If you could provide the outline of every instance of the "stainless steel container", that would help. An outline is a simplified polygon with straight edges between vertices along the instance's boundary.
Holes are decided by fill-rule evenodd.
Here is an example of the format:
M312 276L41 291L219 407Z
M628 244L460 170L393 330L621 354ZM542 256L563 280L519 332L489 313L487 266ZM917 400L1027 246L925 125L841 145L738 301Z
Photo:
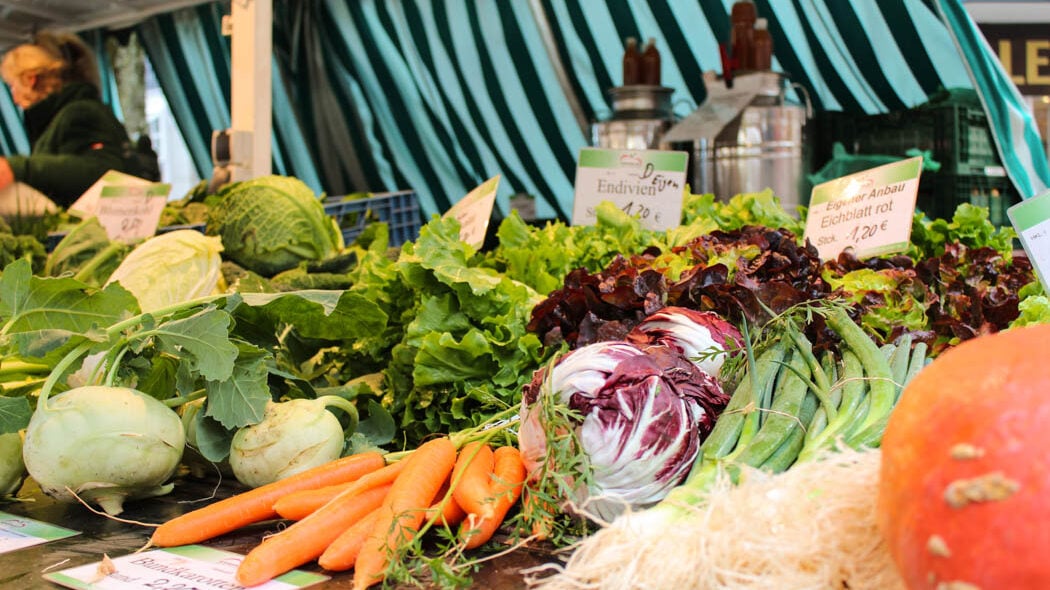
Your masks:
M727 200L738 193L757 192L770 187L787 211L794 212L796 206L808 203L808 195L802 194L804 183L803 131L809 114L808 105L790 103L785 96L790 84L779 74L768 72L747 75L762 77L757 79L759 91L745 108L713 137L699 137L690 141L667 144L664 148L685 151L690 154L688 179L693 193L712 193L721 200Z
M594 122L591 127L591 144L596 147L611 149L659 149L662 134L671 126L673 118L671 100L673 89L661 86L645 85L629 85L609 89L610 100L613 110L612 116L605 120Z

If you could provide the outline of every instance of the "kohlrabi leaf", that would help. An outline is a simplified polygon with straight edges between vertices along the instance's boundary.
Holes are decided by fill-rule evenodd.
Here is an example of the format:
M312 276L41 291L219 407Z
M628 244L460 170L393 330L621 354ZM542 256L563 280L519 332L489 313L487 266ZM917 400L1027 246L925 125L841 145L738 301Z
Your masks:
M267 381L268 371L267 362L269 355L263 350L242 342L230 377L221 381L210 381L206 384L208 400L206 414L228 429L234 429L259 422L263 418L267 402L272 399Z
M321 290L308 290L285 293L247 293L243 295L245 305L238 309L238 317L245 316L251 323L259 323L258 315L263 314L284 324L293 325L300 336L307 338L321 338L331 340L354 339L360 337L372 336L384 329L387 322L387 315L378 304L353 291Z
M363 417L359 422L356 430L349 440L351 453L357 453L376 449L393 441L397 431L393 416L379 403L369 400Z
M29 262L21 259L7 266L0 277L0 337L6 337L22 356L39 357L47 351L39 347L41 341L47 342L51 348L56 348L73 336L102 337L98 330L112 325L136 312L139 306L134 296L118 285L112 285L102 290L98 290L72 278L33 277Z
M32 412L28 399L24 397L0 397L0 434L15 432L26 428L31 418Z
M197 449L204 458L215 463L219 463L228 457L234 431L225 428L217 421L198 412L194 417L196 424L196 439Z
M237 357L237 348L229 339L228 331L231 319L227 312L212 308L207 308L185 318L161 323L147 333L155 338L156 345L161 351L173 354L198 372L206 379L214 381L224 381L229 380L234 369L234 362Z

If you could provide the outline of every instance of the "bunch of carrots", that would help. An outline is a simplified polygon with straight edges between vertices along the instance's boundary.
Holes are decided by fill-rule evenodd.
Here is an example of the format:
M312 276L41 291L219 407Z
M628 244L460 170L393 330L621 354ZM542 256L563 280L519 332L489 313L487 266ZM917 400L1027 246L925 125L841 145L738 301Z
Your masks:
M510 445L493 448L484 441L467 442L459 450L448 436L429 440L394 463L378 452L356 454L220 501L168 521L155 530L150 540L152 546L167 547L198 543L256 522L278 518L296 521L282 531L267 537L246 555L235 574L238 584L256 586L313 560L328 571L354 570L353 589L363 589L384 580L386 570L418 532L431 525L457 527L457 541L465 550L481 546L491 538L521 496L526 473L519 451Z

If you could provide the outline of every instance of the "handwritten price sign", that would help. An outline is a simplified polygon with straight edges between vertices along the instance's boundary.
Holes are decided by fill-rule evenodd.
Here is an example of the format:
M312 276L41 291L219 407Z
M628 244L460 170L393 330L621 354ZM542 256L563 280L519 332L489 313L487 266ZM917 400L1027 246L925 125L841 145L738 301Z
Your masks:
M860 258L905 250L908 246L922 162L922 158L918 157L882 166L827 182L815 187L811 196L804 237L814 245L822 259L832 259L847 248L852 248Z
M111 239L116 241L131 242L151 237L156 231L162 211L166 203L170 185L160 183L140 186L130 185L104 186L102 189L95 214Z
M638 217L642 225L648 229L663 230L678 226L680 222L688 154L684 152L653 150L614 150L586 148L580 152L575 185L575 196L572 220L573 225L588 225L596 222L596 208L599 203L608 200L629 215Z

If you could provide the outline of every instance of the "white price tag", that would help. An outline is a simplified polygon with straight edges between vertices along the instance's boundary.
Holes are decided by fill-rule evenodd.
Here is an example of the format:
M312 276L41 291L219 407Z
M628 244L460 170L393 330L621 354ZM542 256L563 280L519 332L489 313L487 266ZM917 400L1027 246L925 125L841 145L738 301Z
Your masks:
M112 240L129 243L153 236L156 232L162 212L166 204L170 185L162 184L154 184L147 186L107 186L102 189L96 213L97 218Z
M170 184L153 182L115 171L109 171L93 184L78 200L69 207L69 212L82 217L96 216L112 241L132 242L149 237L155 234L159 220L171 188Z
M192 545L127 555L111 560L112 567L101 567L101 563L89 564L43 575L46 580L71 588L89 590L140 590L144 588L159 590L229 590L242 588L235 580L236 571L243 557L238 554L197 545ZM293 570L273 580L253 587L258 590L286 590L304 588L331 579L327 576L298 570Z
M80 534L79 532L31 519L0 512L0 554Z
M1025 251L1043 285L1045 291L1050 292L1050 233L1050 190L1028 199L1010 207L1007 212L1010 220L1019 237Z
M680 225L682 210L688 154L684 152L657 150L619 150L584 148L580 153L575 182L575 196L572 220L573 225L592 225L597 221L595 209L600 202L609 201L630 215L638 217L642 226L654 230L666 230Z
M835 179L816 186L811 194L804 237L816 247L821 258L825 260L835 259L846 248L853 248L857 256L861 258L906 250L909 243L922 164L922 157L914 157Z
M453 217L460 222L460 240L478 249L483 245L494 206L500 176L496 175L480 185L455 204L445 213L445 217Z

